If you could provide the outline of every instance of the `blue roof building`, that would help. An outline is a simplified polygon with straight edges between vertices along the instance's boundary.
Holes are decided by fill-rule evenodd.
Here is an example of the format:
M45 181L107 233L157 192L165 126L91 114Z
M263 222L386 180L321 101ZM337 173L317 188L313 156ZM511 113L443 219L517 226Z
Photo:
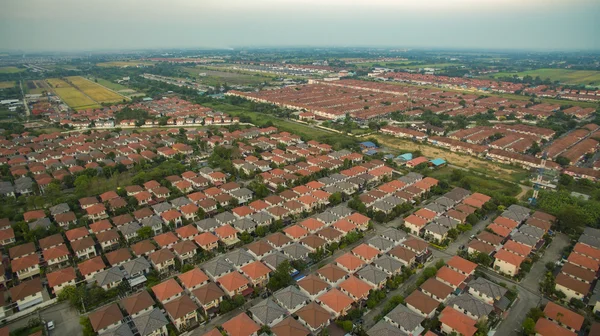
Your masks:
M377 151L373 149L370 149L365 152L363 153L370 156L374 155L378 153Z
M437 159L430 160L430 163L437 167L440 166L447 164L445 160L440 158L435 158Z
M413 159L413 157L412 153L407 153L399 155L396 159L404 161L409 161Z
M365 141L367 142L361 142L360 145L363 148L370 148L374 149L379 147L374 143L370 141Z

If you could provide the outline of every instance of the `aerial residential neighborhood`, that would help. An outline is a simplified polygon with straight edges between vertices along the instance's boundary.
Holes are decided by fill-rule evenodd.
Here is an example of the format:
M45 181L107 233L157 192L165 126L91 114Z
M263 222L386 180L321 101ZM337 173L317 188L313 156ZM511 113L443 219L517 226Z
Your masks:
M170 2L31 0L2 3L0 38L0 336L496 336L600 336L600 59L597 20L600 3L584 0L564 2L516 1L278 1L174 1Z

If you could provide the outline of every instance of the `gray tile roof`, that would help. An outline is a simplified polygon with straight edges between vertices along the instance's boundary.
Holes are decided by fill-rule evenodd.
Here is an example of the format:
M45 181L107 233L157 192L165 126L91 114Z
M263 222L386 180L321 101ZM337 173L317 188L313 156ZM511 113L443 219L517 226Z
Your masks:
M272 216L265 211L261 211L259 212L251 215L250 217L253 221L259 225L262 224L271 223L274 219Z
M102 271L94 275L94 278L98 285L102 287L102 286L124 280L124 274L118 266L116 266L106 270Z
M587 245L600 249L600 238L597 238L591 235L587 235L584 230L584 234L581 235L579 239L579 243L580 242Z
M134 336L134 335L129 326L127 323L122 323L121 325L104 333L102 333L102 336Z
M229 224L235 221L237 219L236 218L231 212L227 211L226 211L219 214L214 217L217 221L218 222L222 224Z
M454 201L455 202L459 202L471 194L471 192L467 190L462 188L457 187L452 190L444 195L445 197L450 199Z
M424 230L437 234L444 236L449 230L449 228L434 222L425 226Z
M183 197L179 197L170 201L173 206L177 208L190 204L191 202L188 198L181 196Z
M168 202L163 202L152 206L153 210L157 213L162 213L166 211L170 210L174 207Z
M145 336L149 335L163 327L169 324L169 322L162 312L157 308L155 308L151 311L143 314L134 318L133 317L133 322L137 328L141 336Z
M329 211L333 214L339 217L344 217L348 216L352 214L352 210L348 207L344 205L339 205L330 209Z
M424 208L432 211L439 214L443 213L447 208L444 206L437 203L431 203L427 205Z
M51 222L49 218L45 217L44 218L40 218L28 224L30 230L34 230L38 228L48 229L51 225Z
M383 201L384 200L380 200L378 201L377 201L372 205L373 209L382 211L387 213L387 212L391 211L394 207L395 206L391 204Z
M241 188L232 192L231 193L232 196L236 198L248 197L248 196L252 197L253 193L250 189L243 187L245 188Z
M208 218L195 222L195 224L200 231L202 231L206 232L211 231L222 225L214 218Z
M407 336L403 331L387 322L387 321L383 319L376 323L373 327L367 331L367 336Z
M414 312L403 304L400 304L397 306L384 317L392 322L397 324L405 330L411 331L417 329L425 318L422 316Z
M518 223L520 223L527 219L529 216L519 212L515 212L507 209L503 212L502 212L501 216L504 217L508 218L517 222Z
M372 238L367 241L367 244L379 250L380 251L382 251L386 252L393 247L394 247L394 243L391 241L387 239L380 236L377 236Z
M252 314L254 318L258 319L261 323L269 326L278 319L283 317L287 314L287 310L281 307L275 302L271 299L266 299L251 307L249 310Z
M489 297L493 298L496 300L500 298L506 294L507 289L484 278L479 278L469 281L468 286L472 288L476 291L484 294Z
M156 215L153 215L151 216L140 220L140 223L145 227L153 227L162 226L162 222L161 218Z
M395 207L396 206L405 203L405 201L398 197L394 196L389 196L384 198L380 201L390 204Z
M307 257L310 252L310 250L306 247L298 243L292 243L291 245L285 246L282 250L283 253L291 258L295 260L300 259Z
M519 231L525 234L533 237L538 239L542 238L545 232L545 231L540 228L526 224L524 224L518 228Z
M507 210L525 215L529 216L529 215L531 211L529 208L521 206L516 204L511 204L507 209Z
M478 299L467 293L463 293L454 298L451 299L448 304L450 306L456 306L470 313L478 318L486 316L493 311L493 306L482 301Z
M390 228L379 234L383 237L391 240L395 242L400 242L406 239L407 238L407 234L403 231L397 229L391 228Z
M374 285L377 285L383 281L387 280L388 275L387 273L379 269L372 265L367 265L357 272L358 276L362 279L365 280Z
M522 243L526 245L531 247L535 247L535 246L539 240L528 235L524 234L521 232L517 232L511 236L511 239L517 242Z
M386 254L378 258L373 261L373 265L374 265L389 274L392 274L401 270L403 264L401 262L394 258Z
M447 209L452 207L454 206L456 202L455 201L443 196L442 196L438 198L433 202L444 207Z
M142 227L136 222L131 222L121 226L118 228L121 233L125 236L135 233L137 233L137 231Z
M150 269L151 265L150 264L146 258L142 256L132 260L125 262L122 266L125 272L125 273L129 275L134 274Z
M288 261L290 261L290 259L282 253L278 251L276 251L264 257L263 257L261 261L274 270L283 262L287 260Z
M310 300L310 298L302 292L295 286L289 286L278 291L273 294L274 299L283 307L289 310L293 309L297 306L301 304L307 304Z
M456 220L445 216L441 216L435 219L436 224L437 223L444 226L449 228L453 228L457 227L458 223Z
M50 212L51 215L54 216L58 214L64 213L70 211L70 208L68 204L66 203L61 203L49 208Z
M315 219L320 221L326 224L331 224L338 220L338 216L329 211L326 211L314 216Z
M240 248L228 253L224 256L227 261L233 265L237 267L240 267L251 262L255 261L254 257L249 253L245 250Z
M235 220L232 224L235 228L241 231L251 231L255 229L257 225L255 222L250 219L246 218Z
M219 256L204 264L202 268L206 273L214 278L220 277L222 275L234 271L233 265L226 260L224 256Z

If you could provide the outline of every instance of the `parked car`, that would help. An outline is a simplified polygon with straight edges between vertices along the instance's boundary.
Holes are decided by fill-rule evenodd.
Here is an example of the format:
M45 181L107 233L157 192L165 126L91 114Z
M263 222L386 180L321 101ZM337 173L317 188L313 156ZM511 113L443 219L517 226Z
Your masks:
M53 321L49 321L48 323L47 321L47 328L48 330L52 330L56 327L55 326Z

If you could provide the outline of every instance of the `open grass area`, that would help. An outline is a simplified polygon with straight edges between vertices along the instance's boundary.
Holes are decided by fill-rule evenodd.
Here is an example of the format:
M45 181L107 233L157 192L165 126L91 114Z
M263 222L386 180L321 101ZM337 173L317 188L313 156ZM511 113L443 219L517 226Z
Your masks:
M359 140L349 136L330 132L313 126L285 120L266 114L250 111L242 107L223 103L205 103L204 106L210 107L218 111L225 112L233 116L241 117L242 116L248 116L254 125L261 126L268 122L270 122L281 130L299 135L307 140L313 139L322 142L327 143L333 146L337 149L349 144L357 144Z
M60 79L56 78L52 78L47 80L48 84L57 95L69 106L74 109L81 110L91 108L97 108L102 106L79 90L68 83Z
M469 170L487 175L517 182L523 179L528 175L526 171L521 168L496 164L490 161L458 153L452 152L433 146L423 143L417 143L409 140L396 138L388 135L378 134L371 136L378 140L380 144L390 149L407 152L419 151L425 156L429 158L441 158L446 160L449 164L464 168Z
M15 82L13 81L7 81L3 82L0 82L0 89L2 89L11 88L15 86Z
M185 71L199 83L211 86L227 83L229 85L246 85L259 84L265 82L270 82L273 78L260 75L261 74L252 74L254 75L230 71L223 71L209 70L196 67L192 68L186 67L181 69ZM200 76L200 73L205 74L205 76Z
M515 73L509 73L505 72L491 75L495 78L506 77L511 77L515 75L523 77L528 75L534 77L538 76L544 80L548 78L553 81L558 81L564 84L600 86L600 71L584 70L554 69L536 69L538 70L533 70Z
M43 80L29 80L24 83L23 87L26 93L33 94L40 94L44 92L45 91L50 91L49 87L47 82Z
M133 60L131 61L118 61L106 62L98 63L95 65L102 67L128 67L147 66L154 66L155 64L154 62L148 61L137 61Z
M117 93L108 89L105 87L80 76L75 76L71 77L67 77L67 80L86 95L95 101L99 103L112 103L119 102L123 101L124 97Z
M463 177L458 181L452 181L451 176L454 169L451 167L444 167L433 171L429 175L437 179L447 181L459 186L466 184L470 186L470 190L488 195L500 194L502 195L515 197L521 192L521 188L517 184L509 183L505 181L470 171L462 170Z
M25 71L25 69L9 66L10 67L0 67L0 74L9 74L21 72Z
M96 80L98 84L102 85L110 89L115 91L124 90L128 90L129 88L123 85L110 81L100 78L88 78L91 80Z

